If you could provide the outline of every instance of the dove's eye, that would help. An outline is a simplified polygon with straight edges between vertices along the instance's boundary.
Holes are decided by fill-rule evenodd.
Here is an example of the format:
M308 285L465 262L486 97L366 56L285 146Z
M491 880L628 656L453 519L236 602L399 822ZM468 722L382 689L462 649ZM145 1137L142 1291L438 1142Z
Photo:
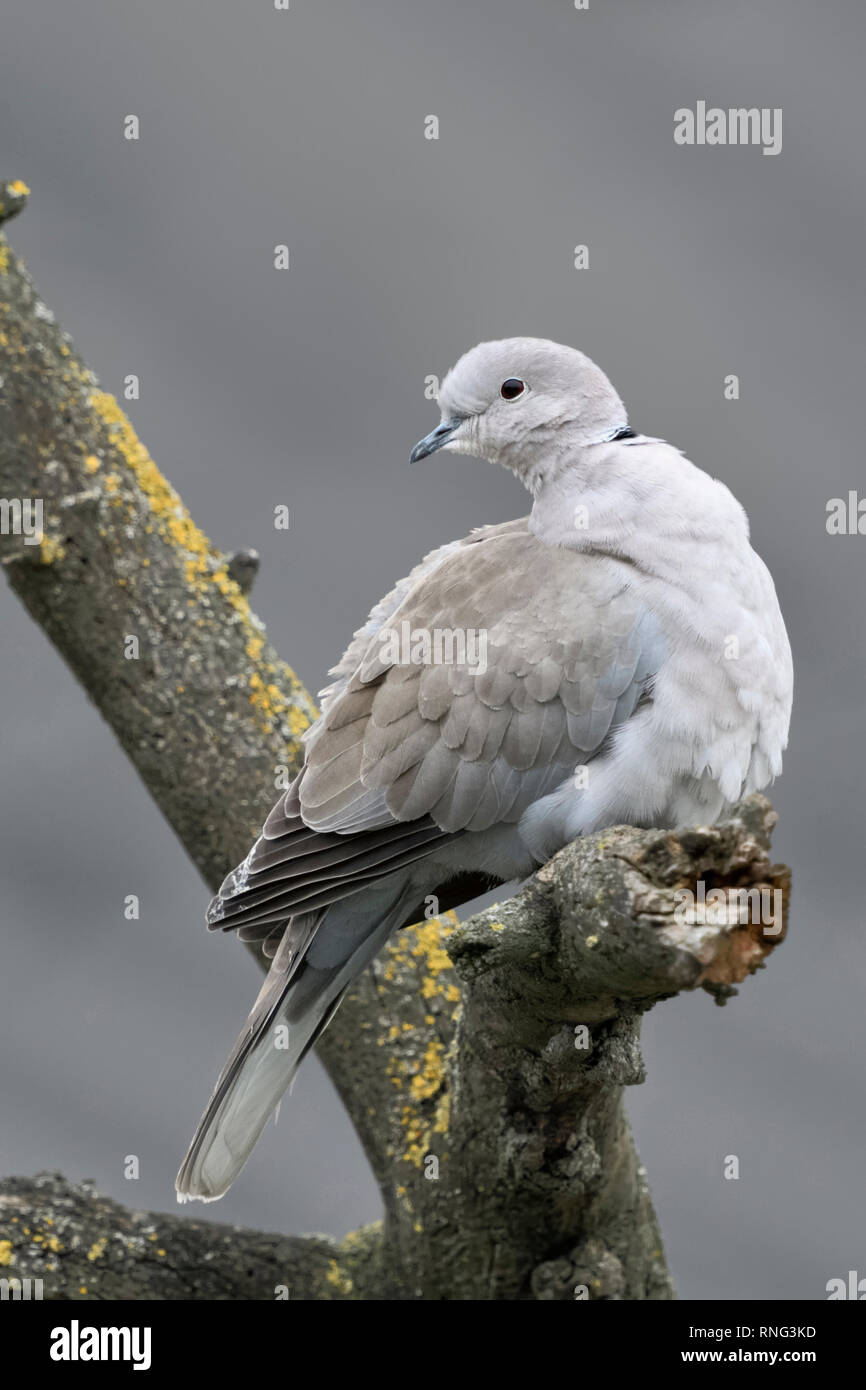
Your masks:
M523 394L526 388L525 384L521 379L515 378L508 378L502 385L500 389L501 397L507 401L511 401L516 399Z

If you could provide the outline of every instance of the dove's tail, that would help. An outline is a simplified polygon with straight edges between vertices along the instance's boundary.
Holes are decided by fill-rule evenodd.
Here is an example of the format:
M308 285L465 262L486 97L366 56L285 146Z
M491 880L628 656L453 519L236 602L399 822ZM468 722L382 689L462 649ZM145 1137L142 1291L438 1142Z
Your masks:
M370 962L395 927L403 925L413 904L403 876L402 884L391 883L294 918L279 947L261 991L223 1069L176 1179L178 1200L214 1200L225 1194L245 1163L267 1121L293 1079L301 1061L332 1018L348 985Z

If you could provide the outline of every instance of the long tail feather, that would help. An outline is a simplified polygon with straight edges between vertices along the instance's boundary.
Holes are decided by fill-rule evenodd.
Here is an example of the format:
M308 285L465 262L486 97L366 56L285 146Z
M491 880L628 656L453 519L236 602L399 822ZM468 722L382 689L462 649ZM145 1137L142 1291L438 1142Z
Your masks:
M415 902L404 881L363 895L293 919L285 933L259 995L223 1069L176 1178L177 1200L215 1200L224 1195L242 1168L268 1120L292 1080L303 1057L332 1018L348 985L366 966Z

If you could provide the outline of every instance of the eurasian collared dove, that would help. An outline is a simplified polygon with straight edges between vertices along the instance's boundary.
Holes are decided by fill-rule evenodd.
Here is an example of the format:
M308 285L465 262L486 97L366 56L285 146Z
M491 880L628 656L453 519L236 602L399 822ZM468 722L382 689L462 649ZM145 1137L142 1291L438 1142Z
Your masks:
M481 885L524 878L574 837L617 823L670 827L714 821L737 799L768 784L781 768L793 696L789 643L769 571L750 546L746 514L730 492L668 444L631 431L621 399L600 369L579 351L544 340L518 338L480 344L461 358L440 387L441 423L412 451L412 462L443 448L503 464L520 478L534 498L529 516L484 528L432 552L381 601L356 633L322 697L322 714L306 734L305 767L272 811L246 859L226 880L208 912L209 924L264 943L274 961L216 1087L177 1178L178 1198L219 1198L233 1182L304 1056L338 1008L342 994L394 930L420 918L424 899L464 883L463 901Z

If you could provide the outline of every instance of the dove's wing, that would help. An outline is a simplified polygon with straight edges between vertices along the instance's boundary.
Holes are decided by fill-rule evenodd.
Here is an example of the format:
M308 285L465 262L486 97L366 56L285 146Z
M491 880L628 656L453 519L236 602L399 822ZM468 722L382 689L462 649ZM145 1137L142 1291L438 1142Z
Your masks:
M210 912L211 925L242 929L247 939L265 936L294 913L316 909L436 851L462 834L518 821L525 809L598 753L613 729L627 720L648 692L658 652L650 619L628 587L629 569L617 560L543 545L522 521L486 528L435 553L373 611L369 624L355 636L326 700L324 713L308 733L303 772L273 810L248 859L226 881ZM466 642L466 660L425 661L440 634L440 656ZM426 635L413 658L413 642Z
M328 673L336 678L331 684L319 692L321 710L324 715L333 701L344 689L368 651L370 640L388 624L411 590L442 563L446 557L458 550L495 536L503 536L528 530L529 517L525 516L509 522L477 528L467 537L446 544L430 552L374 606L365 624L357 630L340 661ZM314 733L310 729L307 738Z

